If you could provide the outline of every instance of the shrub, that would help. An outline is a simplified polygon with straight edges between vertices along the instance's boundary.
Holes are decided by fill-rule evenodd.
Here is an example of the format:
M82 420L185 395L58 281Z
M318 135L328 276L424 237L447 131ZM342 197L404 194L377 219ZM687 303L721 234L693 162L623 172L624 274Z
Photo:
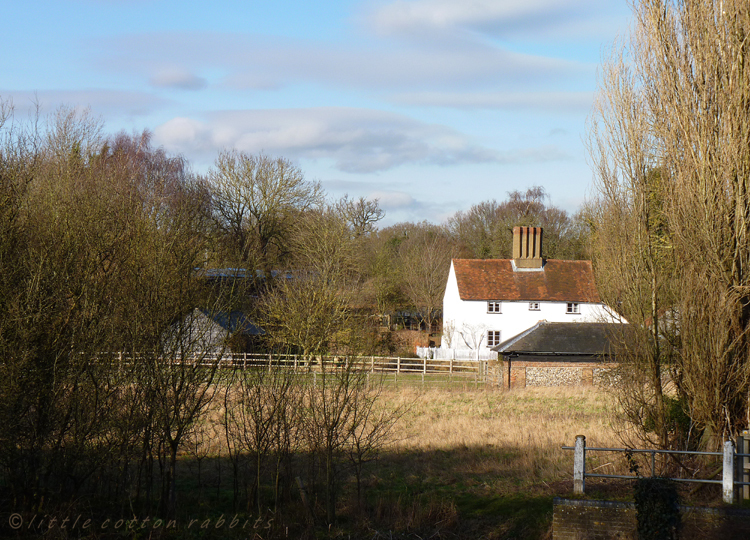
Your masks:
M679 503L679 498L675 483L668 478L639 478L635 485L635 501L637 521L638 540L677 540L681 523Z

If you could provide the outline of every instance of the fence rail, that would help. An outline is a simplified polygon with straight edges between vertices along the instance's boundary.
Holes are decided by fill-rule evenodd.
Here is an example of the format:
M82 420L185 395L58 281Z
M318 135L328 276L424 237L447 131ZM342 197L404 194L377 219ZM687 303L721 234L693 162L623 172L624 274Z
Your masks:
M466 380L477 383L487 382L487 361L444 359L369 356L322 356L318 355L306 357L302 355L245 353L193 353L182 356L170 357L169 361L174 364L187 364L194 366L216 367L223 369L238 369L279 368L301 370L339 369L350 366L373 373L413 375L421 375L424 383L424 376L443 376L449 379ZM145 355L131 355L123 353L113 353L120 362L126 363L137 360Z
M708 452L650 449L606 448L586 447L585 436L581 435L576 437L575 446L563 446L562 450L574 450L574 493L585 493L585 478L637 479L638 475L614 475L586 472L586 452L616 452L628 454L651 454L651 478L656 475L656 454L678 455L722 456L722 479L682 478L668 478L677 482L716 484L722 484L722 496L725 503L733 503L738 492L737 488L741 487L741 495L744 500L750 499L750 432L746 432L737 438L737 448L732 440L725 441L722 452Z

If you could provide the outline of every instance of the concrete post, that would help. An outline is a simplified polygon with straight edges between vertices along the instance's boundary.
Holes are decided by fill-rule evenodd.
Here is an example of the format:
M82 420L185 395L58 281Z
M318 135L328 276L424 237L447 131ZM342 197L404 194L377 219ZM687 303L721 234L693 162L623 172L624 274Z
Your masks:
M579 494L583 494L585 491L585 435L578 435L576 438L574 454L574 493Z
M723 480L722 485L723 497L723 501L728 504L732 504L734 501L734 445L731 440L724 443L723 454Z

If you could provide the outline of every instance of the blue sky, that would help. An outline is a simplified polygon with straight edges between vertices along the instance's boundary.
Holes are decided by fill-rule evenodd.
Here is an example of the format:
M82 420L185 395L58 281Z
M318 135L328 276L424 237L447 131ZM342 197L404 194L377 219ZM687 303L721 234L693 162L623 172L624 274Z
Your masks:
M330 195L377 198L387 214L384 224L425 219L436 223L485 199L504 199L508 192L542 184L557 205L574 212L587 195L592 177L585 150L586 125L597 83L597 68L616 38L626 31L631 13L623 0L365 0L310 2L283 0L214 0L209 2L161 0L33 0L5 5L0 60L0 98L12 101L19 115L38 102L44 115L63 105L86 108L104 121L106 132L151 130L156 144L186 157L198 173L207 171L220 149L236 148L245 152L284 156L300 166L308 179L319 180Z

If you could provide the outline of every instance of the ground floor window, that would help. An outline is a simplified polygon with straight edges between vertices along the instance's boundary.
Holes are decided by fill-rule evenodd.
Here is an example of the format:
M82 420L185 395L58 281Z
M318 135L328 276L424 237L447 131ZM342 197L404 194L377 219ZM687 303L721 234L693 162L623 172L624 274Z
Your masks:
M491 348L500 344L501 342L500 338L501 332L498 330L492 331L494 330L489 330L487 334L487 346Z

